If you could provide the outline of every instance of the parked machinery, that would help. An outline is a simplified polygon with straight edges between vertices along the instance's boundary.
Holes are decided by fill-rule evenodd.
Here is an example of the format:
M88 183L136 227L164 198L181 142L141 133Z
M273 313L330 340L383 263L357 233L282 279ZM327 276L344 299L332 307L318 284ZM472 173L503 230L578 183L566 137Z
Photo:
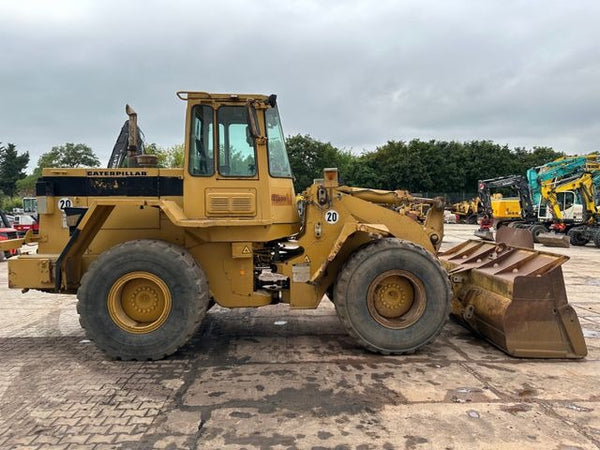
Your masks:
M541 166L530 168L527 172L527 178L533 204L538 205L544 203L542 192L542 185L557 182L563 179L569 178L588 172L592 172L600 170L600 157L596 154L589 154L591 155L562 157Z
M13 226L17 231L20 237L24 236L27 231L31 229L34 233L38 233L39 227L37 211L37 199L34 197L23 197L22 200L23 208L15 211L13 216L14 220Z
M424 202L420 200L416 200L409 203L405 206L398 208L398 212L400 212L424 224L428 211L431 206L429 199Z
M545 245L554 246L557 239L561 238L573 245L582 246L591 241L600 248L600 212L596 203L597 199L597 193L596 186L600 177L600 172L586 172L581 175L551 183L546 183L542 186L541 195L547 202L550 210L556 222L551 227L553 232L540 235L541 241ZM559 201L560 193L576 191L583 205L583 217L581 221L575 221L565 217Z
M176 169L130 167L102 169L45 169L36 186L40 219L40 234L0 243L0 249L15 248L25 242L38 242L38 253L9 260L9 287L77 294L79 319L88 337L113 358L145 360L161 358L176 351L196 332L208 309L214 302L224 307L255 307L284 302L297 309L316 308L326 292L331 297L343 326L365 349L386 354L410 353L434 340L445 324L450 309L462 322L508 353L517 356L582 358L587 351L577 316L567 302L560 267L567 257L508 245L468 241L438 256L443 236L443 207L441 199L419 199L430 206L423 224L395 210L412 198L404 191L385 191L339 185L337 169L324 169L323 176L302 193L298 209L275 96L179 92L178 96L187 103L184 168ZM129 159L135 164L139 151L129 145Z
M568 246L568 241L555 234L547 233L554 219L547 207L548 200L544 195L543 186L558 183L562 180L570 179L587 171L592 172L600 170L600 162L598 155L594 155L563 157L544 165L528 169L526 181L521 175L514 175L479 181L479 187L484 211L480 219L480 227L475 234L481 238L489 240L493 239L491 228L498 228L505 225L530 230L535 242L541 242L539 235L543 233L543 238L545 245L556 246ZM583 220L583 207L575 191L563 190L555 200L554 208L561 208L561 217L568 222L573 223ZM491 194L491 190L509 188L516 194L516 198L499 201L495 205ZM596 181L600 185L600 180L597 176ZM507 207L502 209L504 201Z
M0 210L0 241L6 241L15 239L18 237L18 233L4 211ZM0 250L0 262L7 258L17 255L19 252L19 248L9 248L5 250Z
M527 180L522 175L512 175L479 181L478 188L483 210L480 220L480 228L476 230L475 235L485 240L493 240L492 227L497 229L503 226L508 226L530 230L535 243L539 234L548 231L545 223L540 221L532 201ZM493 206L493 196L492 191L498 189L510 190L516 193L517 197L508 201L506 205L499 201Z
M458 217L458 221L462 223L466 223L473 224L477 223L478 215L482 212L483 206L481 202L479 197L475 197L470 200L466 200L451 204L450 211Z

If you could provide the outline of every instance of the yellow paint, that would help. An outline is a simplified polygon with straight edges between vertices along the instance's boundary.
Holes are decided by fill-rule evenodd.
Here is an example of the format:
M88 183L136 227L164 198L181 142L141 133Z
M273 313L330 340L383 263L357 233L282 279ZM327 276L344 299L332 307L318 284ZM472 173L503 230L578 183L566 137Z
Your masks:
M520 203L518 198L501 198L497 199L492 199L492 205L493 217L496 219L519 218L521 217L521 210Z

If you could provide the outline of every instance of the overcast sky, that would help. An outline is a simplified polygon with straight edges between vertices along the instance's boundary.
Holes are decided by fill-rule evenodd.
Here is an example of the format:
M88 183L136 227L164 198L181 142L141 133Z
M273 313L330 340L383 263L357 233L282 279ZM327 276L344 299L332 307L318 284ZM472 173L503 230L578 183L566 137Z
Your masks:
M14 142L21 151L29 151L34 166L40 154L66 142L88 143L105 164L125 117L125 102L136 108L146 140L166 147L183 142L185 104L174 96L177 90L277 94L286 135L302 133L358 153L375 148L389 140L431 139L456 140L489 139L512 146L546 145L574 154L600 150L600 4L599 0L455 1L430 0L379 1L120 1L0 0L0 142Z

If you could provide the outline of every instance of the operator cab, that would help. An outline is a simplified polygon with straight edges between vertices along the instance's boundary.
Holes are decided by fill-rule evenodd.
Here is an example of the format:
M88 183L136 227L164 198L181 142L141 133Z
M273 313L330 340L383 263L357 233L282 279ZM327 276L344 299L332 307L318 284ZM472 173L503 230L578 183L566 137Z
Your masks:
M245 225L287 224L287 232L296 230L298 220L292 176L275 96L214 94L187 92L177 95L187 101L186 161L184 167L184 214L191 219L212 219L232 222L243 220Z

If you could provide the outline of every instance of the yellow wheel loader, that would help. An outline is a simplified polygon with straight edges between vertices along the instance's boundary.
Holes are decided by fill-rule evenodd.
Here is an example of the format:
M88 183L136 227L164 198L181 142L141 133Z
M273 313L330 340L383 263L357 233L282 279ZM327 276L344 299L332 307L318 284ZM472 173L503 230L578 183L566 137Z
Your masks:
M415 199L407 191L387 191L340 186L336 169L328 169L301 195L298 208L275 96L181 92L177 95L187 103L184 168L176 169L153 168L151 159L137 156L136 114L128 107L131 128L125 158L112 158L117 166L106 169L45 169L36 186L40 223L39 234L0 243L0 248L15 248L25 242L38 242L38 252L9 260L9 287L77 294L79 319L89 338L112 357L127 360L159 359L173 353L194 334L213 302L227 308L263 306L283 302L296 309L315 309L325 294L331 296L340 319L350 335L366 349L384 354L410 353L434 340L443 328L451 309L460 320L508 353L517 356L582 358L587 352L577 317L566 301L560 267L566 257L501 244L465 243L438 257L443 235L443 205L440 199ZM398 211L398 207L414 201L431 205L423 224Z
M473 224L477 223L478 214L482 209L482 204L479 197L475 197L470 200L465 200L460 202L454 203L450 206L450 211L457 216L461 223L466 223ZM494 200L492 200L493 205Z

